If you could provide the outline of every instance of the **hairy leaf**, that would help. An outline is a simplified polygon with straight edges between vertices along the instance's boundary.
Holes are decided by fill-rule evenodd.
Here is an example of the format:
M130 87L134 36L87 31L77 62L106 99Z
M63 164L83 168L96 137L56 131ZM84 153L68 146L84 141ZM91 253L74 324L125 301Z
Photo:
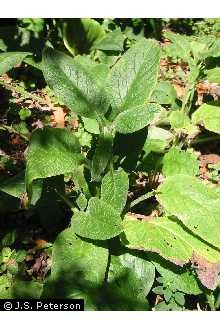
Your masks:
M150 100L151 95L156 83L159 68L160 50L158 43L153 40L143 40L139 41L126 52L114 66L111 73L108 84L108 89L113 111L113 118L119 113L130 108L137 108Z
M212 83L215 83L220 84L220 67L215 67L217 68L210 69L206 71L207 80Z
M203 104L193 113L192 118L192 120L194 124L202 124L207 130L220 134L220 105Z
M120 113L116 118L114 122L115 128L119 133L127 134L128 133L132 133L141 129L150 124L155 118L155 117L161 110L162 109L160 105L155 103L147 103L149 104L142 105L138 107L131 108Z
M80 145L76 137L72 133L65 129L53 128L45 127L45 128L36 130L33 134L30 143L27 155L26 178L26 184L28 189L33 181L37 179L50 177L59 175L61 174L70 173L83 161L83 157L80 153Z
M106 287L106 291L105 296L107 296L108 302L112 307L113 310L148 310L148 303L146 298L153 284L155 276L155 268L152 263L129 253L126 253L118 256L112 255L108 275Z
M165 176L167 176L179 174L186 174L190 175L195 176L198 174L199 170L199 163L198 163L196 155L189 151L184 151L182 150L178 147L172 147L165 155L163 159L163 164L162 171Z
M87 67L78 61L71 58L63 53L50 48L45 48L43 55L43 74L49 86L54 92L57 97L61 101L72 110L78 114L87 117L94 118L104 114L108 109L109 104L103 85L103 71L99 72L91 70L90 66Z
M2 75L13 68L24 60L26 56L31 55L31 53L25 52L6 52L0 54L0 75Z
M105 176L102 181L101 192L101 199L120 213L122 212L127 200L128 189L129 187L128 175L122 170L116 170L114 171L109 171Z
M191 176L179 174L180 175L169 176L158 188L157 200L162 204L166 211L180 219L186 227L190 229L193 233L205 240L214 246L220 248L220 198L215 189L203 183L198 179Z
M54 297L74 299L75 298L85 298L85 309L96 309L97 301L99 290L103 283L105 276L108 258L108 251L106 248L87 242L76 236L70 227L59 234L53 246L52 257L51 279L46 285L44 296L48 298Z
M121 237L122 241L128 248L133 249L156 252L166 259L178 265L183 265L190 262L194 265L201 282L204 285L211 289L217 288L218 280L218 275L220 271L220 254L218 250L216 250L194 236L189 232L183 229L183 227L176 221L164 217L154 218L148 221L141 221L132 216L126 216L123 222L124 226L124 233ZM194 256L198 256L196 260Z
M72 227L75 233L83 237L98 240L104 240L112 238L120 234L123 230L121 222L120 214L114 208L114 207L96 197L94 197L89 200L88 206L86 212L78 212L73 215L72 220Z

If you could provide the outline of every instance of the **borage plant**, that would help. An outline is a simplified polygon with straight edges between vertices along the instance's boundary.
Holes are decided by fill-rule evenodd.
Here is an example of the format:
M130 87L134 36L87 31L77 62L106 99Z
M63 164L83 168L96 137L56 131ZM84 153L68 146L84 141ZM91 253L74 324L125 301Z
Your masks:
M194 94L196 84L205 73L206 59L215 56L216 41L212 40L200 42L170 33L167 37L173 42L164 50L169 57L175 56L189 64L190 71L185 76L186 93L183 99L179 99L169 82L159 80L161 52L159 44L153 40L141 38L110 65L99 63L86 56L71 57L52 48L45 48L41 67L45 80L60 102L78 116L86 131L92 135L91 149L82 148L75 133L69 129L46 127L34 131L28 147L26 159L25 184L27 195L24 206L28 208L51 205L57 196L67 204L72 213L71 224L58 235L53 245L51 273L44 285L42 298L84 298L86 310L147 310L149 306L146 298L154 283L156 269L161 275L166 284L162 294L166 295L166 301L180 306L184 304L184 293L198 295L204 291L208 294L217 287L220 268L220 192L213 184L204 184L198 177L199 168L196 153L191 149L185 149L195 143L199 143L200 124L213 133L212 140L220 133L217 117L216 104L204 104L194 112ZM74 182L73 193L64 189L67 178ZM9 192L6 183L3 191ZM21 54L22 59L28 54Z

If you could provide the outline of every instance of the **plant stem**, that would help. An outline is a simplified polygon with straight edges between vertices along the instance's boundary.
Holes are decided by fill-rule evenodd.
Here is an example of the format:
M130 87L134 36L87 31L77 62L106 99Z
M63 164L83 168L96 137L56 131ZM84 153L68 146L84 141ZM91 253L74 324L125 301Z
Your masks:
M139 197L138 198L131 202L130 207L131 208L132 208L136 205L145 200L150 198L156 194L156 192L154 191L150 191L152 192L149 192Z

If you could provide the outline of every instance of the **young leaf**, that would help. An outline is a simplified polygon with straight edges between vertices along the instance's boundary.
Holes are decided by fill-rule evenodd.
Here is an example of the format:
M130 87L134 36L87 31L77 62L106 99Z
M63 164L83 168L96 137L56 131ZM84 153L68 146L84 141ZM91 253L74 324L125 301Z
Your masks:
M122 170L116 170L114 171L109 171L104 177L102 181L101 192L101 199L109 205L113 207L118 213L122 212L127 200L128 189L129 187L128 175Z
M43 74L49 86L54 92L58 99L75 112L80 115L91 118L95 118L105 114L108 109L109 102L107 99L106 93L103 86L103 71L99 72L91 70L90 66L87 67L79 62L61 52L55 50L51 48L45 48L43 54Z
M114 207L96 197L94 197L89 200L88 206L86 212L78 212L73 215L72 220L72 227L75 233L83 237L98 240L104 240L112 238L120 234L123 230L121 222L122 222L119 213L114 208Z
M45 128L36 130L33 134L30 143L27 155L26 178L26 184L28 191L33 181L37 179L50 177L59 175L61 174L70 173L83 161L83 157L80 153L80 145L76 137L72 133L65 129L53 128L45 127Z
M164 217L156 218L156 217L149 221L141 221L132 216L128 215L123 222L124 232L121 236L122 243L131 249L139 250L152 251L158 253L164 258L176 264L181 266L190 262L196 265L196 271L203 285L213 290L218 284L218 275L220 271L220 255L219 251L211 247L187 231L176 221Z
M88 18L73 18L71 19L66 19L63 25L63 38L64 44L71 54L74 55L86 53L89 53L91 49L95 42L101 39L105 36L105 31L101 25L96 20Z
M220 198L215 189L203 183L198 179L191 176L178 174L180 175L169 176L160 186L159 185L157 199L162 205L166 211L180 219L185 226L195 234L208 242L214 246L220 248Z
M144 104L150 100L151 95L156 83L159 68L160 52L160 48L158 43L153 40L148 40L142 39L129 49L114 66L111 72L111 76L109 77L108 86L109 95L113 111L112 117L114 117L122 111L132 108L136 108Z
M161 81L156 85L155 89L152 94L151 98L151 102L155 102L157 103L166 105L167 104L173 104L175 101L177 97L176 91L175 89L169 81Z
M154 282L155 274L155 270L154 266L150 262L129 253L126 253L118 256L112 255L107 279L105 296L107 299L108 304L112 305L112 310L148 310L148 303L146 298Z
M176 303L182 306L184 306L185 302L185 298L183 293L179 292L177 292L174 294L174 298L176 302Z
M2 75L13 68L24 60L26 56L31 55L31 53L25 52L6 52L0 54L0 75Z
M125 134L130 133L132 133L141 129L148 125L154 120L156 115L160 112L162 108L159 104L153 103L149 103L147 104L138 106L138 107L129 108L129 109L122 112L117 116L114 122L115 128L117 132Z
M165 155L163 159L163 164L162 171L165 176L167 176L179 174L186 174L190 175L195 176L198 174L199 170L199 163L198 163L196 155L188 151L184 151L182 150L178 147L172 147Z
M98 298L99 290L103 283L105 276L108 258L108 250L105 248L85 241L76 236L70 227L59 234L53 246L52 257L51 279L46 285L44 297L51 298L51 297L72 299L75 298L85 298L85 308L86 310L90 308L90 301L92 301L92 309L96 309L96 304L95 300Z
M193 114L192 116L192 120L194 124L202 124L207 130L220 134L220 107L217 105L206 104L202 104Z
M202 291L196 278L189 270L182 269L182 268L175 265L159 257L154 257L152 262L155 266L158 272L162 276L164 285L169 287L169 288L173 290L177 290L183 292L187 294L197 295L202 293Z
M186 114L181 111L172 111L169 117L170 122L171 126L175 131L179 132L183 132L188 134L192 133L196 133L198 130L196 126L191 123L190 119Z

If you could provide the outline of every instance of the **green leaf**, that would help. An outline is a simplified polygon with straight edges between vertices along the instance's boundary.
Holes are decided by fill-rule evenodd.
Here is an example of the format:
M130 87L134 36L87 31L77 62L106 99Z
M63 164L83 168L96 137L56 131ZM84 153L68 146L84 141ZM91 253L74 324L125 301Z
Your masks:
M195 234L220 249L220 200L219 195L214 188L203 183L198 179L191 176L178 174L180 175L169 176L159 187L157 191L158 192L157 199L165 209L168 212L176 217L183 222L183 224Z
M50 177L73 172L76 167L83 161L83 157L80 153L80 145L76 137L72 133L65 129L53 128L45 127L45 128L36 130L33 134L30 143L27 155L26 178L26 183L28 190L33 181L37 179Z
M164 289L163 286L156 286L158 287L154 287L152 291L156 294L161 295L165 294L164 293Z
M51 279L45 286L46 286L43 297L52 298L50 297L59 298L69 298L67 299L81 298L85 299L85 309L96 309L97 303L99 296L99 289L103 286L108 259L108 250L105 248L83 240L75 235L71 227L63 231L56 239L53 246L52 256Z
M98 136L98 140L97 142L95 151L92 159L91 168L91 180L94 181L101 181L101 176L102 174L105 170L109 162L112 157L112 149L113 145L114 133L110 127L104 127L104 129L102 133Z
M158 43L153 40L142 39L130 48L113 67L107 84L112 107L113 109L113 118L119 113L130 108L137 108L149 101L156 84L159 67L160 55L160 48Z
M187 270L181 268L159 257L155 258L153 258L152 262L155 266L157 271L159 272L162 277L164 286L168 287L172 290L177 290L183 292L187 294L197 295L202 293L202 289L201 289L197 280L195 276L189 269Z
M162 171L165 176L169 176L179 174L186 174L190 175L195 176L198 174L199 170L199 164L196 155L189 151L188 150L184 151L182 150L178 147L172 147L165 155L163 159L163 164Z
M145 143L143 149L146 155L150 154L151 152L160 153L164 153L165 149L169 146L169 144L173 138L173 134L171 133L167 130L151 125L153 126L149 126L148 131L148 135Z
M103 28L96 20L88 18L74 18L72 19L66 19L63 25L63 38L64 44L71 54L74 55L86 53L90 52L94 43L105 36L105 31Z
M183 293L179 292L177 292L174 294L174 298L176 302L176 303L182 306L184 306L185 302L185 298Z
M41 298L41 294L43 290L43 283L41 283L35 280L27 281L28 280L23 280L18 277L15 281L12 288L13 298L16 299L39 299Z
M151 98L151 102L155 102L157 103L166 105L167 104L173 104L175 101L177 97L175 89L169 81L160 81L156 86Z
M172 43L171 44L167 44L164 49L168 57L178 57L186 61L187 63L190 59L190 50L191 52L190 45L190 38L184 35L181 35L177 33L169 32L171 31L166 31L164 34L165 37L169 39Z
M146 298L154 282L155 274L155 270L154 266L150 262L131 254L127 253L118 256L112 255L107 280L105 297L107 298L107 302L112 306L112 310L123 310L127 311L136 310L148 310L148 303Z
M181 111L174 111L170 114L169 118L171 126L175 131L179 132L188 133L186 134L195 133L198 131L197 127L192 124L189 117L184 113Z
M169 302L172 296L173 292L168 288L169 289L165 289L164 292L164 298L167 303Z
M123 228L122 227L120 215L112 206L102 200L101 200L96 197L94 197L89 200L88 206L86 212L78 212L73 215L72 220L72 227L75 233L83 237L98 240L104 240L112 238L118 235L122 232Z
M99 124L98 123L96 119L89 118L83 117L82 116L82 120L84 125L85 130L89 132L89 133L96 134L100 134Z
M192 118L192 122L195 124L202 124L207 130L220 134L220 105L203 104L193 113Z
M182 227L179 223L170 219L164 217L156 218L152 218L152 220L146 221L141 221L132 216L127 215L123 221L124 229L124 235L126 236L121 235L122 241L128 248L156 252L166 259L167 259L178 265L182 265L188 263L192 257L194 251L199 255L203 256L206 260L212 263L216 263L220 261L220 253L186 231Z
M12 298L12 294L11 289L12 284L8 277L5 275L1 275L0 278L0 299L8 299Z
M212 290L216 288L218 284L218 277L220 270L220 255L219 251L206 244L205 242L194 236L188 231L183 228L179 222L164 217L156 218L152 218L152 220L146 221L140 221L133 216L127 215L123 222L124 228L124 232L121 236L121 240L124 245L131 249L150 251L158 253L164 258L178 265L182 266L187 263L191 262L195 269L200 280L203 285Z
M149 104L141 105L138 107L131 108L120 113L116 118L114 122L115 128L119 133L127 134L128 133L132 133L141 129L150 124L155 118L161 110L162 109L160 105L155 103L147 103Z
M0 75L2 75L13 68L24 60L26 56L30 55L32 53L24 52L6 52L0 54Z
M113 207L118 213L122 212L127 200L128 189L129 187L128 175L122 170L116 170L114 171L109 171L104 177L102 181L101 192L101 199L109 205Z
M101 70L97 69L93 71L90 65L87 68L85 65L61 52L54 50L51 48L45 48L43 54L43 74L49 86L61 102L63 103L76 113L83 116L93 118L100 117L100 115L104 115L108 109L109 104L103 84L103 64ZM106 73L106 65L104 71Z
M215 83L220 84L220 67L217 67L212 69L206 70L205 74L206 73L207 80L212 83Z
M113 31L108 33L101 39L99 39L94 43L93 48L96 49L107 51L119 51L119 52L123 51L123 47L125 39L125 37L121 31L120 29L117 29Z
M17 198L22 198L22 195L26 192L25 181L25 175L24 171L21 172L12 177L7 178L7 179L0 183L0 190L7 194ZM42 181L38 180L34 182L33 187L33 193L31 199L31 204L34 205L36 204L40 197L42 192Z

